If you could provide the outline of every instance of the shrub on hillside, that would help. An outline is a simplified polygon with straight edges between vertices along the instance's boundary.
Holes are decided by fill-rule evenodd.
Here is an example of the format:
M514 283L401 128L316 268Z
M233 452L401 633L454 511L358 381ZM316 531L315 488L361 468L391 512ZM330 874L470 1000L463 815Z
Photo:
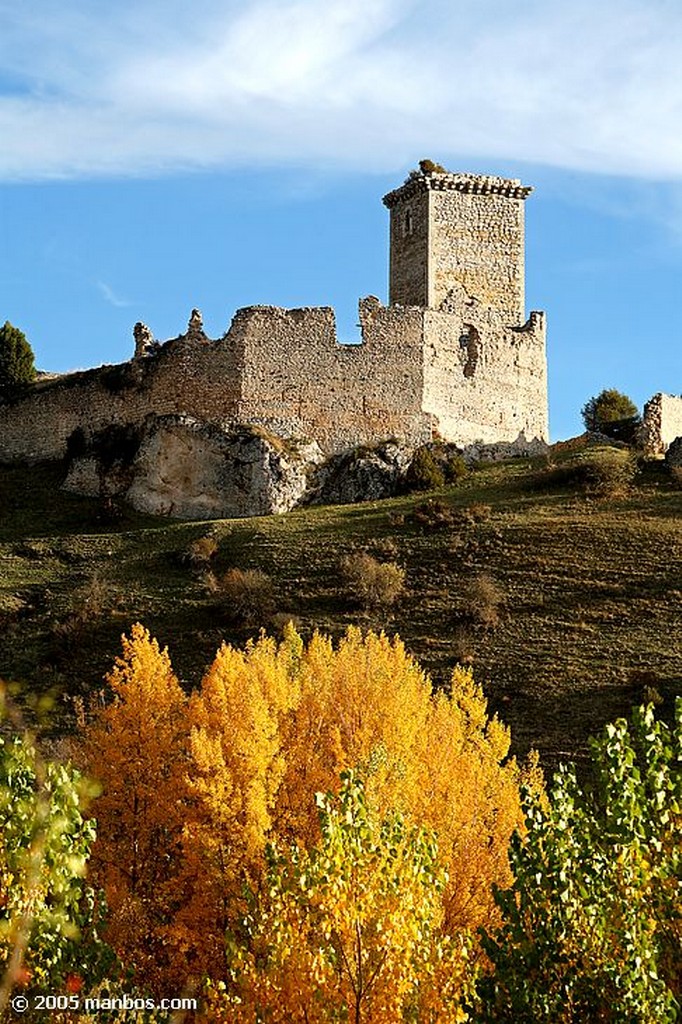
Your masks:
M630 398L614 389L604 389L600 394L589 399L581 410L582 417L587 430L604 434L609 437L629 443L633 441L640 423L640 419L637 408Z
M614 497L626 493L632 484L637 472L637 463L633 454L625 450L611 448L594 453L583 461L581 472L583 486L586 492L601 497Z
M392 608L403 593L405 581L405 570L393 562L382 563L366 552L346 556L341 562L341 572L349 596L363 607L370 610L378 611Z
M430 532L447 529L453 526L456 520L455 513L451 507L438 499L429 499L414 508L412 515L412 521L426 532Z
M180 563L197 570L206 570L218 551L218 542L216 538L213 534L208 533L192 540L180 555Z
M460 454L450 446L437 444L422 446L416 450L404 477L403 486L407 492L435 490L440 488L447 484L457 483L468 473L468 467Z
M527 482L532 489L542 490L563 489L574 489L599 497L614 497L626 493L633 482L638 470L636 458L631 451L621 447L610 447L579 453L558 464L551 462L529 477Z
M406 492L435 490L445 486L445 475L442 468L428 447L424 446L417 449L406 472L404 480Z
M7 321L0 329L0 389L17 387L32 382L35 376L34 353L24 334Z
M504 591L501 587L493 578L486 574L482 574L469 581L465 586L462 597L462 605L465 616L472 622L492 629L499 624L500 615L505 599Z
M271 578L261 570L232 568L219 577L210 574L208 578L209 589L219 597L221 603L230 617L247 626L258 626L264 624L274 610L275 602L274 586Z

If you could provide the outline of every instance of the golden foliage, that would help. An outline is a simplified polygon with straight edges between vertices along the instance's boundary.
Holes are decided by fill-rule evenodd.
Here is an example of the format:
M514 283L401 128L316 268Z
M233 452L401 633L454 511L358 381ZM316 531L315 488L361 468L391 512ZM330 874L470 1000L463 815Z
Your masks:
M172 972L163 932L172 919L178 898L177 875L183 818L188 736L186 713L187 700L171 668L168 655L140 624L132 626L131 637L122 637L123 653L106 679L112 695L109 703L94 710L85 734L84 751L89 773L103 787L94 809L99 824L91 865L95 880L104 885L110 912L110 925L107 936L127 964L137 969L150 985Z
M408 825L399 814L380 819L367 805L364 782L351 772L344 773L338 798L318 796L322 839L310 852L295 845L284 856L271 849L267 883L246 922L241 942L234 942L231 964L231 985L211 990L209 1019L226 1024L246 1024L258 1019L283 1024L295 1019L317 1024L339 1020L400 1024L407 1019L451 1024L468 1019L459 1006L467 965L467 945L443 933L441 894L446 877L437 860L437 844L431 831Z
M176 991L191 976L224 977L227 967L223 934L245 917L247 892L258 893L264 885L267 842L310 851L321 842L314 794L338 790L340 773L358 769L365 781L368 806L381 817L397 812L413 825L433 831L438 836L439 862L448 878L440 897L444 931L458 941L497 920L490 886L511 883L506 851L512 830L523 823L518 792L523 773L509 755L509 732L496 718L488 719L485 698L468 670L455 669L450 695L433 694L430 682L399 640L351 628L336 648L328 637L316 634L306 646L291 625L279 644L264 635L241 651L223 645L197 692L187 702L173 674L167 657L138 625L109 679L115 700L97 714L87 736L92 768L106 787L96 809L99 821L99 859L110 901L119 917L127 905L140 917L131 939L112 933L112 941L138 965L145 928L177 959ZM524 780L539 785L539 772L531 763Z

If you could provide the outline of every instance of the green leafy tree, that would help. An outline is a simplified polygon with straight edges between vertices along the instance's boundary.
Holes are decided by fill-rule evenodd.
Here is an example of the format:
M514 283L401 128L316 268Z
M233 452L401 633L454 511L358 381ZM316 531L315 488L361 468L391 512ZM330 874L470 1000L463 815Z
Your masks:
M678 700L674 730L655 720L652 707L636 710L631 729L623 719L607 727L601 738L592 741L594 781L581 790L573 768L561 768L546 806L540 797L527 793L525 804L527 835L514 837L510 856L515 882L510 889L495 892L504 925L493 935L484 934L484 948L495 969L479 983L483 1009L477 1017L483 1024L573 1024L584 1021L626 1024L661 1024L679 1019L682 984L682 845L682 700Z
M85 869L94 835L94 821L86 817L82 804L85 786L77 770L55 763L43 763L29 743L18 738L9 741L0 737L0 1019L12 991L22 990L26 995L76 993L83 984L94 984L110 973L116 958L100 936L102 905L84 879Z
M296 845L283 855L270 847L267 881L245 917L243 936L232 944L232 981L212 990L210 1019L218 1024L238 1024L266 1020L274 1024L305 1021L309 1024L378 1022L396 1024L408 1021L455 1023L469 1019L459 1001L469 990L466 978L470 972L467 943L441 933L442 895L447 878L439 863L435 833L407 824L399 814L389 814L380 820L367 805L364 782L352 772L344 772L339 796L317 794L322 840L309 852Z
M599 394L589 399L581 410L583 421L587 430L601 433L618 440L629 442L634 439L640 420L637 408L630 398L614 389L604 389Z
M7 321L0 329L0 389L29 383L35 379L34 353L24 334Z

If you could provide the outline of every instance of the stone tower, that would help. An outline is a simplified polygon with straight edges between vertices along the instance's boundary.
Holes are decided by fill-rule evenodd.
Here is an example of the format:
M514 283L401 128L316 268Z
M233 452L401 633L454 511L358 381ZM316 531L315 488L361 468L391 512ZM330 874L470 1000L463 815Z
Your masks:
M422 170L411 174L402 186L386 195L383 201L390 211L390 267L389 300L391 305L417 306L435 309L441 308L451 291L461 286L475 300L504 314L512 325L525 321L524 276L524 200L532 190L516 179L447 172L435 165L435 170L424 170L428 162L422 162Z

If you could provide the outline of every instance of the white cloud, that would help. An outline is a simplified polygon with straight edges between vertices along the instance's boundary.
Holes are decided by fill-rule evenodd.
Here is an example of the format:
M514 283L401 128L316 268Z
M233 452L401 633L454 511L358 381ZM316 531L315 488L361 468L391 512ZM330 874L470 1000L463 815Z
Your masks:
M464 159L537 162L574 169L655 178L682 178L682 79L682 7L674 0L573 0L526 0L511 7L500 0L481 0L474 6L455 0L234 0L136 0L120 0L116 6L91 0L66 0L57 7L49 0L0 1L6 29L0 41L0 81L8 84L0 105L0 176L7 179L155 173L171 169L263 164L338 165L388 171L428 154L456 165Z
M98 290L109 304L117 308L129 308L132 304L130 301L120 296L105 282L101 281L97 281L96 284Z

